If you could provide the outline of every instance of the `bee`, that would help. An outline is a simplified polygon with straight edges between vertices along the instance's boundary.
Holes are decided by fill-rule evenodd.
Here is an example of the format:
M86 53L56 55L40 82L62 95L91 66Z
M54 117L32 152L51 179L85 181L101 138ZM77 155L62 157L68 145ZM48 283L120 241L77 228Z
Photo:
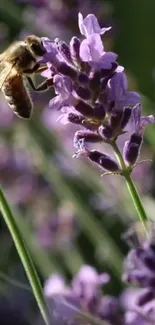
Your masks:
M29 35L31 36L26 37L25 41L19 41L15 42L8 47L0 56L0 88L2 91L8 104L12 110L18 117L27 119L30 118L33 110L33 104L25 83L26 79L30 84L34 91L41 91L46 90L49 86L48 80L46 80L36 88L31 78L31 75L38 73L47 69L47 66L41 66L37 61L38 59L43 57L46 52L44 47L40 38L34 35Z

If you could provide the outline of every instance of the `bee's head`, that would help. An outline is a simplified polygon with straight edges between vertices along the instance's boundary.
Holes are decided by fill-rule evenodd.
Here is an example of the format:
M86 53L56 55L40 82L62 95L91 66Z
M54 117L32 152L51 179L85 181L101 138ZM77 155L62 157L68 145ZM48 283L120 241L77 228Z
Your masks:
M34 56L41 57L46 53L46 51L40 38L34 35L31 35L26 37L25 42Z

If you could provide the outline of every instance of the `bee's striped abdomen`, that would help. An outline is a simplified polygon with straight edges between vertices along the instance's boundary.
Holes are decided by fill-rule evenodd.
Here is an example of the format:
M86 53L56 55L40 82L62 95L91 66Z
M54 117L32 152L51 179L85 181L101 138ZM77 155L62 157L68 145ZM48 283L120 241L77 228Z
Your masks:
M4 82L2 89L3 92L8 104L15 114L22 118L30 118L32 113L33 105L29 94L24 84L23 77L20 75L15 74L17 75L11 76Z

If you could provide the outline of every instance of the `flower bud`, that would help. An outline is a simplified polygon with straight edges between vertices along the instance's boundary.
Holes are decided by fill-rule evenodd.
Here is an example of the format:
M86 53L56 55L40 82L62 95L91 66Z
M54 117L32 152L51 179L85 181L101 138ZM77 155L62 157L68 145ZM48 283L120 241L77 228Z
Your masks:
M81 115L76 114L72 113L69 113L68 116L68 121L74 124L81 125L82 125L82 121L83 122L85 118Z
M123 150L123 156L126 162L129 166L131 166L136 163L137 160L139 156L141 147L142 139L143 138L135 133L133 135L132 133L130 140L125 143Z
M77 88L76 91L77 95L82 99L85 100L89 100L91 97L91 93L89 89L87 88L81 87L81 86Z
M65 59L66 60L70 63L72 63L71 52L70 53L70 48L66 42L62 41L61 40L57 38L56 40L55 38L55 42L59 51Z
M118 67L118 63L116 61L114 62L111 63L111 66L112 64L111 69L102 69L102 70L101 74L103 78L108 77L108 79L112 78L113 74L114 74L117 67Z
M100 159L100 163L103 168L109 171L114 172L118 172L120 170L118 165L116 161L113 160L110 156L106 155L102 156Z
M77 76L77 73L75 69L68 65L64 62L61 62L57 68L58 72L64 75L69 77L73 80L75 80Z
M104 104L99 103L95 103L94 106L94 116L96 119L103 120L105 117L105 113L106 115L105 109L103 105Z
M128 122L129 122L132 112L132 108L130 107L125 107L123 113L123 115L121 123L121 129L124 129Z
M99 133L104 139L109 140L113 138L113 131L111 127L112 126L107 125L105 126L100 126L99 129Z
M142 136L138 134L134 133L131 135L130 141L133 143L138 144L136 145L141 145L142 141Z
M79 64L81 61L80 56L79 52L80 54L80 40L76 37L72 37L71 41L70 42L70 50L72 59L74 62L75 63Z
M140 249L138 250L137 248L137 256L150 271L154 272L155 268L155 255L151 254L147 254L149 253L145 251L146 250ZM149 249L148 250L149 252Z
M120 127L123 116L123 111L121 110L114 110L114 112L112 112L110 120L110 125L113 131L119 129Z
M124 145L124 156L126 163L130 166L131 166L137 161L139 154L139 146L137 144L128 142L125 144L127 144L126 147Z
M92 106L91 106L83 101L81 100L80 100L76 103L75 108L75 109L83 115L89 117L93 117L93 110Z
M101 166L102 168L107 170L111 172L119 172L120 170L119 166L118 166L117 162L114 161L111 157L96 150L91 150L88 155L89 159L94 162Z
M89 77L89 87L93 92L99 89L100 87L100 80L101 74L100 76L100 71L91 71Z
M110 114L111 114L115 106L115 101L114 100L110 100L108 103L107 113L108 112Z
M155 298L155 294L154 290L153 290L149 288L150 289L145 290L144 292L142 291L139 295L137 300L137 304L138 306L142 306L146 304Z
M79 147L79 143L83 138L84 143L97 143L102 141L102 137L96 133L88 130L80 130L76 132L74 138L74 147L78 148Z
M101 92L104 91L107 85L109 78L107 77L103 77L105 78L102 78L100 82L100 86Z
M87 74L83 72L80 72L77 78L77 80L80 84L85 85L89 84L88 83L88 79L89 81Z

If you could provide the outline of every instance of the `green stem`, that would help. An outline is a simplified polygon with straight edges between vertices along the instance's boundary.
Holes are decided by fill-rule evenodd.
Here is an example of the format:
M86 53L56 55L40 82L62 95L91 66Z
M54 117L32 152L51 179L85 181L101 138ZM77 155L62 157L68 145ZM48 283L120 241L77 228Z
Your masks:
M0 189L0 209L11 235L14 242L19 255L25 270L33 291L36 300L39 307L41 313L46 325L49 325L48 316L48 311L46 303L44 297L43 292L37 273L34 265L21 235L14 217L12 212L7 201L1 188Z
M116 143L113 143L112 146L113 148L118 161L123 171L123 176L125 177L127 186L131 197L137 212L141 222L143 226L146 233L147 234L146 226L145 224L148 219L146 213L139 195L137 190L134 184L130 174L131 174L131 170L127 167L125 163L121 153Z

